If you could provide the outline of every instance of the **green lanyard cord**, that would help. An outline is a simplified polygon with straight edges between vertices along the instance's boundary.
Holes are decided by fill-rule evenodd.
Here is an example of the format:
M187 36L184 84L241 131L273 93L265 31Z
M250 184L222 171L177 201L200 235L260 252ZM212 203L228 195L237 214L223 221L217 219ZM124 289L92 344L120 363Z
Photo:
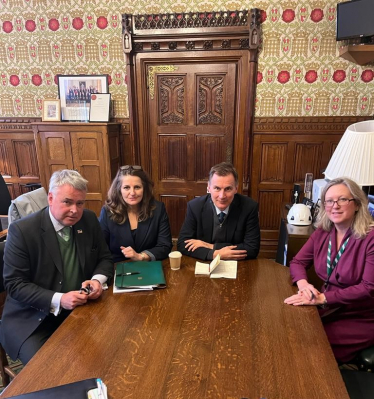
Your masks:
M347 238L340 248L333 262L331 264L331 237L330 235L329 242L327 258L327 270L328 280L341 257L344 252L350 237ZM327 280L326 284L326 286L328 282Z

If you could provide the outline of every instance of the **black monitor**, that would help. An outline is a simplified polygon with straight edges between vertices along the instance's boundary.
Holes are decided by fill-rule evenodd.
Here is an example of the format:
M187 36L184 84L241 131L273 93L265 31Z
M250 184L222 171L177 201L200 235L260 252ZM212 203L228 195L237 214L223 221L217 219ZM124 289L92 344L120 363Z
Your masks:
M337 5L337 22L336 39L337 41L355 38L374 36L374 0L356 0L347 2L339 3Z

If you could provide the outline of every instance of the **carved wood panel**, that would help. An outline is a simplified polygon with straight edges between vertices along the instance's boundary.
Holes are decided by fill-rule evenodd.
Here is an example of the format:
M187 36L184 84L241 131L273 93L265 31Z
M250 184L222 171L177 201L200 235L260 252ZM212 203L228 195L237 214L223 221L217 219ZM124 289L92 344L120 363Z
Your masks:
M38 149L40 153L39 159L42 159L44 175L44 186L47 187L51 175L56 171L62 169L73 169L73 163L70 140L70 136L69 132L45 132L43 131L39 133L40 145Z
M39 178L39 171L37 159L36 152L35 142L29 141L13 140L12 142L16 163L17 169L17 173L20 178L31 178L29 177Z
M285 161L287 154L287 143L271 143L263 142L261 152L262 153L260 178L260 182L275 182L282 183L285 179Z
M225 81L224 76L197 76L197 86L198 97L197 124L224 124L225 117L224 114L224 91L225 87L224 85Z
M160 196L160 200L164 203L168 213L171 230L172 236L174 238L178 236L181 224L183 223L187 208L187 197L182 195L181 196L167 195Z
M7 140L1 140L0 143L0 173L3 175L11 176L12 174L11 169L11 165L9 157L9 155L7 147Z
M0 172L3 176L6 183L12 199L22 194L27 187L24 185L30 183L39 183L41 181L34 137L29 123L19 124L21 123L14 124L8 123L0 124Z
M185 76L160 76L158 85L159 89L159 114L160 112L159 121L159 125L176 124L186 124L185 115Z

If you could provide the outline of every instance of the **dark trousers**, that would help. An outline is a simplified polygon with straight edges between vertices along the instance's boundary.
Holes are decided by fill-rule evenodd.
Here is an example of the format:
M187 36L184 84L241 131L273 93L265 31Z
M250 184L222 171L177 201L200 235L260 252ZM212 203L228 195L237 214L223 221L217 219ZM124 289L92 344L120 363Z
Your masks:
M20 348L19 352L18 357L25 366L29 361L35 354L44 344L52 334L53 334L71 312L63 310L57 317L52 314L48 315L35 331L26 339Z

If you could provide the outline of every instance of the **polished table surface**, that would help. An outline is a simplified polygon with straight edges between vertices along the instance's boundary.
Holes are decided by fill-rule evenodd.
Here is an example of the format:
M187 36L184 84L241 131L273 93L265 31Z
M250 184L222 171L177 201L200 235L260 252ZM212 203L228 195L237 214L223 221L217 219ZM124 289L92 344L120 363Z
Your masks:
M239 262L237 280L211 279L206 276L194 277L195 259L183 257L181 271L170 271L168 261L163 262L168 288L159 291L112 294L112 287L98 300L76 309L0 396L4 398L92 377L100 377L107 385L110 399L182 398L277 399L349 398L315 307L294 307L283 304L283 300L296 290L290 283L288 268L266 259Z

